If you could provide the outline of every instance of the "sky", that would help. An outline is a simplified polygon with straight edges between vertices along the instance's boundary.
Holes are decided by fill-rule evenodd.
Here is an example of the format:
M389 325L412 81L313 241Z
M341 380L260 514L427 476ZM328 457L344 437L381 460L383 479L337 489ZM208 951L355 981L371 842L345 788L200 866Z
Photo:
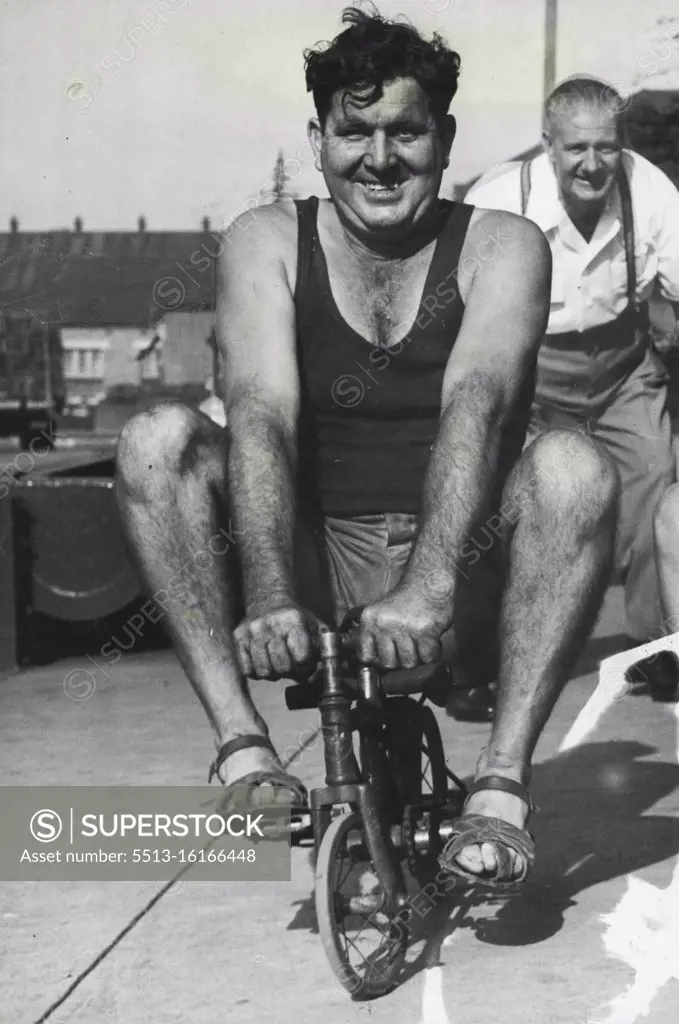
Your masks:
M303 48L338 34L344 0L0 0L0 230L16 215L23 230L68 229L79 215L87 230L134 230L141 213L151 230L197 229L206 214L216 228L229 222L269 184L277 151L283 149L292 188L297 195L326 194L320 174L312 167L305 128L314 107L303 82ZM458 133L444 187L461 182L539 141L543 74L544 0L376 0L384 16L406 15L426 36L438 31L462 57L460 87L452 109L458 119ZM679 87L679 39L675 0L559 0L557 80L578 73L597 74L623 89Z

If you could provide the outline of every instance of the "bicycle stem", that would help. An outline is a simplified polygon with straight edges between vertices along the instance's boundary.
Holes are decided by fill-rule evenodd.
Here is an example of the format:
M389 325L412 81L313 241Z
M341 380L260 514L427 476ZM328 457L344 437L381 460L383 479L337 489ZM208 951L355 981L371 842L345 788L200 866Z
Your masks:
M352 730L350 720L350 702L345 695L339 671L340 641L338 634L331 631L323 631L320 636L321 656L324 680L324 689L318 705L320 713L323 733L326 773L326 786L360 782L360 775L353 749Z

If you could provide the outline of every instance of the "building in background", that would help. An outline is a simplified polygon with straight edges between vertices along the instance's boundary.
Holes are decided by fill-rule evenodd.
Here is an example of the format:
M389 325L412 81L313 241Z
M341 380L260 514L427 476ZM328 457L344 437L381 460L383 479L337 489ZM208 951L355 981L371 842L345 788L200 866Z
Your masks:
M16 217L11 218L9 232L0 232L0 310L22 310L59 327L62 338L67 414L105 424L107 429L118 429L125 416L163 397L178 397L198 405L217 391L220 374L214 336L215 262L231 231L248 229L248 220L224 233L212 231L207 216L198 232L155 232L147 230L146 218L140 217L135 232L86 232L81 218L76 218L72 231L21 232ZM277 152L270 191L261 201L274 202L293 197L282 151Z
M67 391L67 403L70 408L82 405L96 406L104 399L111 388L119 385L140 386L143 377L138 361L138 354L150 345L155 334L154 328L138 326L118 326L114 327L66 327L62 329L62 343L64 351L64 375Z
M149 232L142 217L135 232L84 232L82 221L77 217L73 231L21 232L14 217L9 232L0 233L0 309L27 311L60 327L64 354L67 412L76 418L91 418L92 411L110 398L125 396L130 411L152 396L157 399L165 387L177 395L186 391L199 402L206 396L205 383L213 372L213 357L209 339L213 328L214 290L213 262L223 243L205 217L200 232Z
M214 328L214 313L210 310L168 312L158 326L162 332L161 353L159 358L165 385L172 386L187 384L204 384L213 373L213 350L211 339Z

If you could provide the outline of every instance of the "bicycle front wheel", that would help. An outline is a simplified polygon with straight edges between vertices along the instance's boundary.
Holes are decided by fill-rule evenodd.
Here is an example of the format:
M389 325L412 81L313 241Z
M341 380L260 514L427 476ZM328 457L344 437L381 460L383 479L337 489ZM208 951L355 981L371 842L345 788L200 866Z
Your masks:
M408 915L406 910L394 911L394 900L385 891L369 859L361 814L354 812L336 817L331 823L322 840L317 859L315 889L315 903L320 936L336 980L355 1000L370 999L383 995L395 986L404 963L409 939Z

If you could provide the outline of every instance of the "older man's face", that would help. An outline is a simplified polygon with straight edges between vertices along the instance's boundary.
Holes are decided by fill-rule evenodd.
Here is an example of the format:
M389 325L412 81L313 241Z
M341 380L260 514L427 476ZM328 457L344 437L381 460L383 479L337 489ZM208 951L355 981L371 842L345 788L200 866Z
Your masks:
M600 106L583 103L565 109L552 117L545 139L546 148L555 171L563 202L575 201L579 206L587 205L601 206L605 201L616 179L621 159L622 150L616 118L611 112Z
M437 199L442 175L454 133L454 120L450 118L438 125L430 112L426 95L415 80L407 78L384 84L382 97L371 105L362 107L343 101L343 92L336 93L323 130L313 121L310 126L310 134L330 195L344 219L360 234L376 237L396 237L408 232L427 214Z

